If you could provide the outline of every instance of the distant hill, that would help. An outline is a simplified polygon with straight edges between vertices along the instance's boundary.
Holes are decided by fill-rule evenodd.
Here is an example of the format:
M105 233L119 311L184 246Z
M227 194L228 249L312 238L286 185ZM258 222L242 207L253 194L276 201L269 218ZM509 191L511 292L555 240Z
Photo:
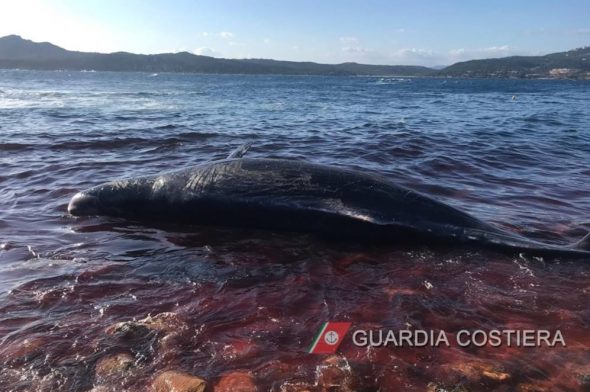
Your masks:
M347 63L333 65L310 62L297 62L260 59L225 59L196 55L187 52L143 55L124 52L108 53L110 54L69 51L47 42L38 43L13 35L0 38L0 68L48 70L86 70L111 71L168 72L206 73L223 74L283 74L306 75L354 75L421 76L430 74L433 70L426 67L416 66L382 66Z
M24 39L16 35L11 35L0 38L0 68L10 69L64 70L130 71L143 72L174 72L228 74L280 74L303 75L359 75L404 76L467 77L502 78L565 78L590 79L590 47L581 48L565 52L549 54L544 56L517 56L460 62L441 69L413 66L370 65L354 63L330 64L321 64L313 62L299 62L264 59L226 59L195 55L187 52L144 55L125 52L101 53L70 51L47 42L39 43Z
M571 78L590 79L590 46L564 52L550 54L543 56L515 56L492 59L474 60L456 63L437 72L436 75L440 76L463 77L490 77L513 78L538 78L542 77L559 78Z

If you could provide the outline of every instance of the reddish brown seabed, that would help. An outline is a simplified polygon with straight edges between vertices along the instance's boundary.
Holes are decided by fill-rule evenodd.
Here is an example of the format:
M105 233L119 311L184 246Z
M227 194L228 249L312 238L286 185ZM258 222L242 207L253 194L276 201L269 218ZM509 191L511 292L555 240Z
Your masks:
M140 73L12 71L0 70L0 391L139 392L170 383L198 390L206 379L209 391L256 386L259 391L487 391L577 391L590 389L590 260L538 260L462 247L441 249L409 245L377 246L331 242L297 234L180 227L153 228L109 219L75 219L65 216L68 200L80 190L114 179L156 174L226 157L230 150L249 140L254 144L247 157L298 159L374 172L465 211L482 220L550 244L572 243L588 232L590 137L588 81L348 77L166 74L155 77ZM351 333L359 328L426 329L445 330L451 339L462 329L544 329L563 332L567 347L412 347L358 348L352 344ZM353 323L335 357L306 353L321 325L330 320Z
M580 390L588 387L590 377L589 324L590 277L584 263L531 260L472 249L405 249L398 246L365 246L327 242L302 235L208 229L199 234L132 227L94 226L92 220L77 227L97 239L105 231L118 231L118 245L131 257L114 260L97 259L84 262L32 258L13 271L17 280L25 274L45 276L16 286L0 303L1 362L0 388L9 391L85 391L102 385L104 390L145 391L156 375L169 369L207 379L209 390L225 390L237 382L256 385L259 390L344 390L377 391L473 390L526 391ZM453 340L461 329L532 329L561 330L567 347L459 347ZM356 347L350 334L356 329L378 329L445 330L452 347ZM338 351L339 358L326 368L326 356L306 352L324 321L350 321L353 325ZM4 251L4 258L20 249ZM156 252L163 246L170 250L166 253Z

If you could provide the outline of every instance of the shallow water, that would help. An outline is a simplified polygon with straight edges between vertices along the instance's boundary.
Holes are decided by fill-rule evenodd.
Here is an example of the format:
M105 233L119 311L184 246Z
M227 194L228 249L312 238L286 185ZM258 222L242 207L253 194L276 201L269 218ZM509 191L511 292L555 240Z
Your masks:
M328 320L352 321L354 328L409 328L444 330L451 334L461 329L545 329L562 331L568 347L545 348L490 347L387 348L359 349L347 338L338 351L348 360L360 391L425 391L428 384L461 385L472 390L580 390L590 385L590 271L586 260L544 260L461 247L446 248L345 244L298 234L168 225L152 227L110 218L71 218L65 212L70 197L77 191L114 178L159 173L226 156L231 149L249 140L254 144L248 156L299 159L378 172L500 226L548 243L565 244L579 240L590 228L590 86L589 82L270 76L238 76L0 71L0 390L85 391L100 383L114 390L143 391L160 370L177 369L204 377L213 385L228 370L250 371L260 389L279 391L291 382L314 383L317 368L324 357L306 352L320 326ZM106 332L114 323L162 314L176 329L129 337ZM94 372L100 358L126 351L137 361L133 373L103 381ZM489 372L509 374L507 379L497 380Z

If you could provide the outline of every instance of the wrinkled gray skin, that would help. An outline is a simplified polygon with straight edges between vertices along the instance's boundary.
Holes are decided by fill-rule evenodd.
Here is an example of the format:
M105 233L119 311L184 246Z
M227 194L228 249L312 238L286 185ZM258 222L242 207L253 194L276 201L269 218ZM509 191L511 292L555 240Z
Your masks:
M79 193L73 197L67 210L74 216L102 215L164 221L311 232L362 239L412 240L474 243L526 252L530 254L585 257L590 260L587 237L574 246L562 247L543 244L498 229L454 208L391 182L382 176L346 169L288 160L231 158L225 160L210 162L187 169L156 176L110 182Z

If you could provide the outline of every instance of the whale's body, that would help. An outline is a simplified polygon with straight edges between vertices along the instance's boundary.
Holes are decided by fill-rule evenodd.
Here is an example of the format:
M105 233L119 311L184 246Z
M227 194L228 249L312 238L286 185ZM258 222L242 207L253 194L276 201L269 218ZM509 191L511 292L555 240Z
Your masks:
M417 239L480 244L540 254L590 257L588 236L575 246L562 247L544 244L501 230L457 209L407 188L395 184L382 176L353 170L290 160L233 158L209 162L190 168L160 175L110 182L79 193L73 197L68 208L71 215L100 215L212 225L235 226L268 229L324 233L333 236L398 240Z

